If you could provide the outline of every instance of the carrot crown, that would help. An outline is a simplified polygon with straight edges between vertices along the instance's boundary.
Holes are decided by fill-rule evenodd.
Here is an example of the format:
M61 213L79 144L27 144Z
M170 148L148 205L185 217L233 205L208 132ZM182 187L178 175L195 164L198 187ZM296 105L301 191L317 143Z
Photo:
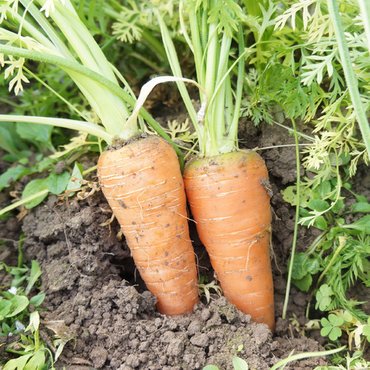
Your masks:
M203 88L200 97L202 109L196 113L188 93L183 83L178 81L178 87L196 131L199 143L199 151L201 156L210 156L237 150L237 133L243 87L245 56L249 50L244 48L244 42L241 23L243 12L237 2L232 0L223 1L213 0L197 0L185 1L181 0L179 6L181 29L186 41L194 56L197 82ZM182 73L179 61L169 32L158 11L157 13L163 40L172 72L176 76L181 77ZM237 73L235 88L232 82L235 70ZM234 40L236 46L233 47Z

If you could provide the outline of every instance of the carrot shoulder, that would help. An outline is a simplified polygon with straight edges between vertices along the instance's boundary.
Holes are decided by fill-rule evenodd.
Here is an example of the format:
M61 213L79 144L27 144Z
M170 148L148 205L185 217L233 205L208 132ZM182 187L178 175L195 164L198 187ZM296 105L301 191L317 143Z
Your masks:
M193 160L185 168L184 179L187 196L200 238L208 252L214 269L221 284L225 297L239 309L248 314L256 321L266 323L272 330L274 326L274 305L272 276L269 252L271 223L270 198L267 190L268 182L268 173L263 160L256 152L233 152L213 157Z
M103 192L117 219L124 234L136 265L148 288L157 299L157 308L162 313L170 315L177 315L191 311L198 301L197 278L197 273L194 254L189 236L186 212L186 201L183 182L177 157L172 147L163 140L157 137L149 137L131 143L118 150L104 152L99 159L98 168L98 175Z

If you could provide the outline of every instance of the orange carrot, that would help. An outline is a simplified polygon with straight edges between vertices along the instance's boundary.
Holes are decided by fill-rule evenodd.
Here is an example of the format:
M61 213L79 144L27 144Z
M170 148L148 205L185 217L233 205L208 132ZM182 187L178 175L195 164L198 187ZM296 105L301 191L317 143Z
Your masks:
M177 315L190 312L198 301L197 276L195 260L188 229L186 210L186 201L182 176L179 167L178 159L172 147L162 139L152 136L132 142L118 150L106 151L101 155L98 165L98 175L103 192L114 213L122 229L136 265L147 287L157 299L157 308L161 313L169 315Z
M272 331L274 327L274 304L271 266L269 254L271 223L270 199L268 191L268 174L263 159L254 151L247 152L233 152L210 157L192 160L185 168L184 179L187 196L200 238L208 252L213 266L226 298L240 310L250 315L255 321L266 323Z

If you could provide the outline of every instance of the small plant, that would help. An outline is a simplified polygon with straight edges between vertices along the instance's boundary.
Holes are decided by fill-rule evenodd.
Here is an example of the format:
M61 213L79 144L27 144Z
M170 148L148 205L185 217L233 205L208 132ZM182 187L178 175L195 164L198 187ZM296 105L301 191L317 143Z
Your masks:
M232 365L234 370L249 370L249 367L246 361L241 358L237 356L234 356L232 359ZM204 369L201 370L220 370L220 368L218 366L214 365L208 365L202 368Z
M322 318L321 321L322 328L320 332L322 336L327 336L330 340L334 341L341 337L342 333L342 329L341 328L345 322L344 318L334 314L330 314L329 313L328 318Z
M215 280L210 281L212 282L207 282L205 277L200 276L199 281L198 287L201 295L205 294L204 295L208 304L211 300L211 291L218 296L222 296L222 290Z
M316 308L325 311L342 308L347 310L357 317L365 319L366 315L358 307L360 303L348 298L346 292L358 281L368 286L370 279L368 271L370 266L368 259L370 252L370 205L366 197L353 193L347 181L343 186L338 185L338 181L334 179L330 181L323 181L318 187L311 187L301 183L300 212L300 224L316 227L322 232L307 250L296 255L294 259L292 275L293 282L300 290L309 291L313 285L316 290ZM288 187L283 193L284 199L294 205L298 203L292 187ZM345 206L343 192L349 193L355 200L351 205ZM350 214L358 215L354 222L346 222L346 217Z
M7 354L0 361L3 370L9 370L54 369L54 362L57 360L69 338L62 343L58 337L55 337L53 343L55 347L53 352L41 338L40 332L41 330L39 310L46 295L42 292L34 294L35 288L41 275L40 265L35 261L31 261L31 268L21 266L21 259L20 266L15 267L6 265L5 263L0 263L0 270L11 278L10 289L0 291L0 338L4 339L0 350Z
M344 359L335 354L332 359L333 365L325 366L318 366L313 370L366 370L370 368L370 362L364 359L363 358L363 354L361 351L357 351L352 354L347 353ZM336 364L338 361L345 364Z

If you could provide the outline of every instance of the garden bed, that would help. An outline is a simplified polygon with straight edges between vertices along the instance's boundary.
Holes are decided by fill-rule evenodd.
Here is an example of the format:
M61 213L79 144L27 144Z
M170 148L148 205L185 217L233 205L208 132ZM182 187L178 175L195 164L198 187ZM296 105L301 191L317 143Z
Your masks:
M155 311L155 300L145 287L136 270L125 242L117 237L119 230L115 221L109 223L111 212L100 191L80 201L75 198L63 199L52 196L23 219L21 228L25 235L24 250L28 260L35 259L40 263L42 270L42 290L47 294L42 315L44 325L42 331L45 340L51 344L52 333L69 340L57 365L72 369L199 369L208 364L218 365L222 369L232 368L232 356L237 355L248 362L250 369L267 369L280 359L288 356L292 352L310 352L324 349L315 339L305 336L302 329L305 322L305 311L309 296L293 289L290 301L288 315L290 321L280 320L285 290L286 267L291 247L294 224L294 209L283 201L280 191L295 180L295 166L294 147L261 150L269 169L272 189L273 225L273 261L277 324L276 334L272 335L265 325L253 323L248 316L239 312L211 290L211 302L207 303L204 294L193 314L180 317L166 317ZM284 128L267 125L257 129L250 122L242 126L240 141L244 146L261 148L293 142ZM211 281L214 277L205 251L191 226L200 275ZM316 365L325 364L325 359L315 358L292 363L288 369L313 369ZM314 230L301 227L297 247L303 250L315 236ZM1 229L14 239L19 226L13 217ZM249 129L248 143L242 128ZM17 252L16 248L12 248L13 258Z

